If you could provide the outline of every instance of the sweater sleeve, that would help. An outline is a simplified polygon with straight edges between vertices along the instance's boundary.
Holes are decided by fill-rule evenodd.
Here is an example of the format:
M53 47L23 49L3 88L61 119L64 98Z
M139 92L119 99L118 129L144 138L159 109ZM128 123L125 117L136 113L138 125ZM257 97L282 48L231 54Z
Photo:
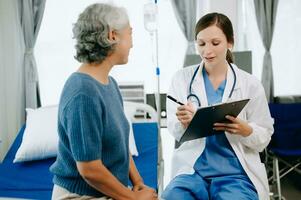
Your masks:
M72 98L65 108L63 112L64 123L72 155L76 161L89 161L94 160L101 159L102 155L102 144L103 122L102 116L103 110L101 104L91 97L83 94L79 94Z

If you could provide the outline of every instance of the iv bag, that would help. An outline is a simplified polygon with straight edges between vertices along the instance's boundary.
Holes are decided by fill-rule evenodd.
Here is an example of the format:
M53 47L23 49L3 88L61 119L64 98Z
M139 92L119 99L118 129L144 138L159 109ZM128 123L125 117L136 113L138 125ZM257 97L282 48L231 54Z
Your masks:
M144 5L144 25L145 29L149 32L153 32L157 30L157 13L158 15L157 5L155 3L149 2L145 4Z

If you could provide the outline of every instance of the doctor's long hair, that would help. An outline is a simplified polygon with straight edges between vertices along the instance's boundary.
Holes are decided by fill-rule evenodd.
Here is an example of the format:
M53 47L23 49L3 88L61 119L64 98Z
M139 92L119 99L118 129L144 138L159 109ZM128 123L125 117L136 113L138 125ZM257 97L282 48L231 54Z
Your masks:
M197 38L197 36L199 32L213 25L215 25L221 29L225 35L228 43L232 43L230 44L234 45L234 40L233 27L231 22L229 18L226 16L220 13L209 13L200 18L195 27L195 41ZM232 63L233 63L233 56L230 50L228 48L226 58L227 62Z

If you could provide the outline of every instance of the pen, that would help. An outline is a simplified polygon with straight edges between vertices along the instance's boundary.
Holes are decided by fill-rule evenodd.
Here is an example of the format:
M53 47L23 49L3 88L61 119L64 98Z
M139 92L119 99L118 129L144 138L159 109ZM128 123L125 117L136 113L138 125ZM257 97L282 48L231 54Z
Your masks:
M185 105L181 102L180 102L173 97L169 95L167 95L167 99L168 98L176 103L180 105Z

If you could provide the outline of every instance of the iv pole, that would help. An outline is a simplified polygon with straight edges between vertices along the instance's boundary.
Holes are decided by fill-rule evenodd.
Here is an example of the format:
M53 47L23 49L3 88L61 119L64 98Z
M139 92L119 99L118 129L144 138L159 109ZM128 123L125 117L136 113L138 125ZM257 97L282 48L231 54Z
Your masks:
M157 19L158 11L157 4L157 0L154 0L154 2L150 2L144 5L144 20L145 24L144 24L146 29L150 34L152 49L152 61L156 68L157 91L155 94L156 106L157 110L158 126L158 168L157 166L158 172L158 192L159 196L160 196L163 189L163 181L164 167L164 163L162 151L161 132L160 127L161 129L161 111L160 90L160 71L158 59L158 38Z
M156 63L156 69L157 85L157 95L156 102L157 100L156 106L157 104L158 119L159 123L159 127L161 127L161 109L160 92L160 71L158 59L158 29L156 29L155 32L155 47ZM157 9L157 0L155 0L155 3Z
M158 119L159 127L161 127L161 111L160 90L160 70L158 60L158 39L157 18L158 13L157 4L157 0L154 3L152 0L148 0L150 1L144 5L144 21L145 29L149 32L151 40L152 50L152 61L156 68L156 72L157 90L155 93L156 106L157 110L157 115Z
M157 110L158 121L160 126L158 127L161 127L161 111L160 90L160 71L158 59L158 39L157 18L158 13L157 4L157 0L154 0L155 3L151 2L145 5L145 14L144 12L145 20L145 26L150 35L152 48L152 62L155 66L156 72L157 90L155 93L156 106Z

